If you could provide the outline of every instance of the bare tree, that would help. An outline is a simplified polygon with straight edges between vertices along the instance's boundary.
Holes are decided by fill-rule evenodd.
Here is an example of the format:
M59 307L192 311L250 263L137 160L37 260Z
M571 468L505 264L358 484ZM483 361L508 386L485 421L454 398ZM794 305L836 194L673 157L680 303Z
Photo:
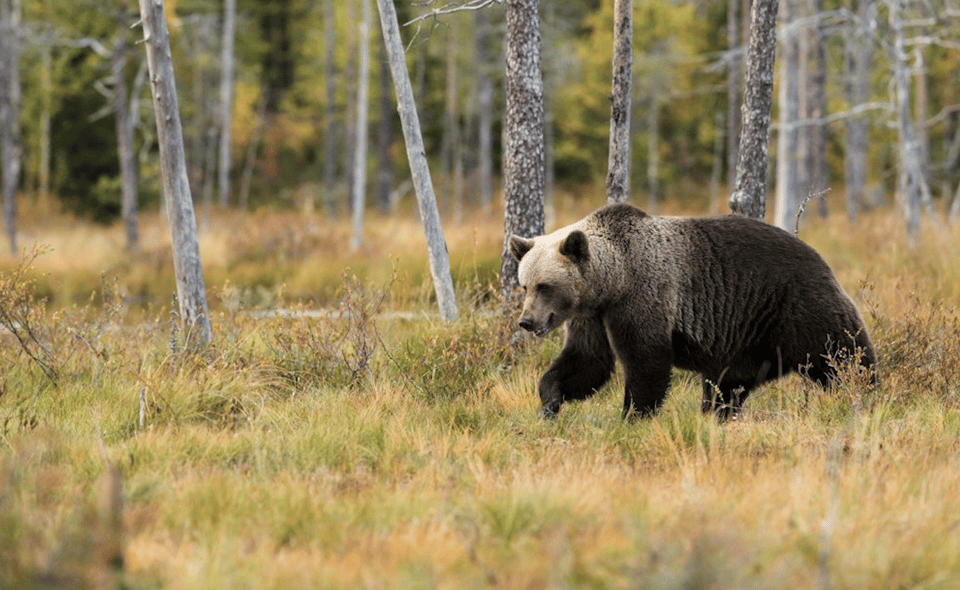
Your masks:
M2 147L0 151L2 158L2 188L7 235L11 254L17 254L16 202L20 176L22 152L20 124L21 92L20 67L20 21L21 11L20 0L0 0L0 134L2 134Z
M379 121L377 127L377 160L376 187L375 191L377 204L382 213L390 213L392 208L391 194L393 179L393 159L391 148L394 138L394 111L390 95L391 89L391 81L388 61L382 35L380 44L382 57L379 69Z
M539 0L506 0L506 108L504 162L504 219L505 231L501 260L501 288L505 298L511 298L517 289L517 263L509 251L509 237L514 234L524 237L540 236L544 230L544 164L545 160L543 110L543 84L540 59L541 43L538 8Z
M874 43L870 32L876 25L876 6L873 0L851 0L853 17L845 23L844 48L845 57L844 88L848 106L852 109L869 102L872 65L874 52ZM848 220L855 221L859 211L859 204L863 199L867 180L868 125L865 116L855 114L845 119L846 147L844 154L844 182L846 194L846 207Z
M910 113L909 88L909 71L906 61L906 55L903 16L904 0L887 0L889 24L894 38L890 48L893 73L894 108L896 109L900 156L898 190L903 200L904 212L908 240L912 245L918 241L920 229L920 206L931 202L930 190L923 172L920 151L917 136Z
M136 157L134 146L133 126L128 107L128 98L125 75L125 67L129 48L127 31L129 26L127 0L121 0L117 18L118 26L118 37L112 53L112 73L114 89L114 105L118 144L118 153L120 168L122 203L121 209L125 232L126 247L128 251L135 251L139 245L138 214L138 195Z
M798 168L798 137L797 122L799 118L800 83L800 54L795 23L797 14L796 7L796 0L781 0L780 12L783 25L781 34L783 49L779 62L780 77L778 105L779 121L777 136L776 193L774 222L781 229L788 230L793 227L799 205Z
M356 142L353 163L354 167L353 171L352 194L351 202L352 206L353 230L351 245L352 252L358 250L362 240L362 231L366 185L367 129L370 58L369 36L371 16L370 0L361 0L362 8L362 20L360 26L359 44L360 58L359 75L357 95Z
M740 90L742 82L741 72L743 59L740 44L740 29L739 8L741 0L728 0L727 21L727 128L727 170L729 187L734 185L737 166L738 154L740 119L739 115L740 107ZM712 201L711 210L717 205Z
M751 29L747 60L747 68L736 185L730 199L730 208L735 213L762 220L765 212L766 173L772 91L776 41L776 19L778 8L778 0L755 0L751 12Z
M826 126L822 120L827 114L826 71L827 66L826 53L827 38L822 17L823 7L823 0L810 0L810 12L815 22L813 41L814 65L807 84L808 89L807 118L818 122L807 127L807 158L808 182L807 186L809 194L820 194L829 187L829 170L827 161ZM817 210L821 217L826 217L828 210L826 198L818 198Z
M632 0L615 0L613 68L611 100L611 113L607 181L607 203L625 203L629 197L630 130L632 71L633 64L632 43ZM652 112L656 112L656 105L652 105Z
M166 204L168 221L171 232L181 322L185 324L188 346L202 346L210 343L212 337L200 256L196 224L185 160L183 136L163 0L139 0L152 90L160 153L161 172Z
M477 10L476 15L476 59L478 74L478 145L479 195L481 211L485 214L491 213L492 205L492 190L493 167L492 163L493 141L492 135L493 119L493 81L491 72L492 64L491 46L492 38L488 10Z
M377 0L382 31L390 65L407 152L421 219L423 224L429 252L430 267L441 318L452 322L458 317L447 249L422 138L413 92L406 65L395 8L392 0Z
M218 204L221 209L225 209L229 205L230 186L231 150L232 146L231 135L231 129L233 108L234 64L234 38L236 10L236 0L224 0L224 10L221 52L220 109L220 132L218 170Z
M324 148L325 154L324 175L325 202L328 215L333 218L336 214L336 199L335 195L336 185L336 108L335 52L336 40L335 14L333 0L324 0L324 62L325 98L324 127Z

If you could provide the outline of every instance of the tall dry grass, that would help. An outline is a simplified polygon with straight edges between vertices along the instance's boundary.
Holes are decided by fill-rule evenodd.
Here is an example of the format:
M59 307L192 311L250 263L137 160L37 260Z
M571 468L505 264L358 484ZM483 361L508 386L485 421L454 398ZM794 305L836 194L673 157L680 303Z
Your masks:
M960 231L944 226L926 233L917 249L906 248L895 215L875 212L852 227L839 219L809 222L800 235L823 253L863 312L879 352L883 382L874 388L851 377L827 393L795 376L772 384L750 399L740 420L722 425L699 412L697 379L677 372L671 396L656 419L628 423L619 419L620 378L591 400L567 406L554 422L537 419L536 378L561 346L557 335L540 342L517 338L498 308L495 282L502 230L496 221L475 216L447 234L462 317L455 325L436 320L420 231L414 218L372 219L361 253L347 252L348 226L282 212L214 218L201 239L216 342L195 356L171 346L171 276L161 219L144 219L144 246L135 256L124 255L118 228L96 228L57 216L28 230L51 251L0 262L0 307L20 313L0 334L0 588L722 588L953 588L960 577L960 410L960 330L955 312L960 296Z

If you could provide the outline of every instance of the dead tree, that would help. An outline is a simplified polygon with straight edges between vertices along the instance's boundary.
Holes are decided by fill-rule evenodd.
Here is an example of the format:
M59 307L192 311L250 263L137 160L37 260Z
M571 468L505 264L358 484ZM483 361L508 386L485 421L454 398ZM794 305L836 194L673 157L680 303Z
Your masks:
M197 347L209 344L212 338L198 240L197 230L185 159L183 135L163 0L139 0L157 126L161 171L168 221L171 232L180 316L185 328L186 342L189 347Z
M403 50L395 7L392 0L377 0L383 34L398 104L398 108L421 219L424 227L429 253L430 267L441 317L449 321L457 320L457 311L447 249L421 133L420 124Z

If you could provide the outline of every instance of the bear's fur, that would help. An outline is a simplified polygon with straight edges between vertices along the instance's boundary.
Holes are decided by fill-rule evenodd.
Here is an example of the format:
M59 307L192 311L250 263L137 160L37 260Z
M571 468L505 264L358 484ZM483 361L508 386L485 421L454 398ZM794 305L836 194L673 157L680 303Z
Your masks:
M565 332L564 348L542 377L538 386L544 415L554 415L564 401L588 398L608 381L619 357L625 376L624 416L654 414L666 397L673 366L701 373L703 380L703 408L725 418L736 414L752 388L796 370L826 387L832 379L838 358L858 360L867 370L875 366L875 352L858 311L820 255L793 235L762 222L739 216L709 218L653 217L628 204L606 206L576 223L535 239L510 236L510 251L519 262L518 278L525 295L519 325L539 336L563 325Z

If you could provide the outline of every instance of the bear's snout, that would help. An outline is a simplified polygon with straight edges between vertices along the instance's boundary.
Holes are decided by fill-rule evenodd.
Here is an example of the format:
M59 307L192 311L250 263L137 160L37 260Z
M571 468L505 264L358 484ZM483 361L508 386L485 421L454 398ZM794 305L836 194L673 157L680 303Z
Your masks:
M540 322L528 316L522 316L518 323L521 328L529 332L531 332L538 337L542 337L553 329L554 325L554 314L551 312L545 322Z

